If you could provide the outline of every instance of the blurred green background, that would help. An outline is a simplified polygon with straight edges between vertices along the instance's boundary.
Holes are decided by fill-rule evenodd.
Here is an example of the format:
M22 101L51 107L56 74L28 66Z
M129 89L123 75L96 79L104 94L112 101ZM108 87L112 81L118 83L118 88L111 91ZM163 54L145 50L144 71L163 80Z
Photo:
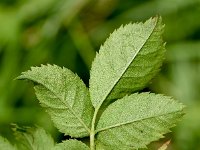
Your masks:
M36 124L43 127L52 134L55 139L67 138L59 134L57 130L53 127L49 117L39 105L31 85L21 81L12 80L16 77L23 71L27 70L32 66L36 66L49 63L67 67L78 74L88 86L90 65L94 57L100 46L114 29L129 22L144 21L149 18L158 14L162 16L163 20L166 25L164 36L165 41L167 41L167 49L166 58L161 71L154 79L148 89L156 93L163 93L166 95L170 95L187 105L186 114L184 118L174 130L164 141L171 138L171 143L168 149L177 150L200 150L200 50L200 0L102 0L0 0L0 134L12 140L12 132L10 128L10 123L16 123L20 125L27 125L32 126Z

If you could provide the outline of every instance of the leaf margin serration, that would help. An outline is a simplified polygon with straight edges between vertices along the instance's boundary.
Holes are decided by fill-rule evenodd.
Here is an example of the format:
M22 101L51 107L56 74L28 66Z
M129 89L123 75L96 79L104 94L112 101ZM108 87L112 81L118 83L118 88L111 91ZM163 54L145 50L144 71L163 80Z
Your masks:
M130 147L126 145L125 148L128 150L142 148L146 148L147 145L152 142L164 137L163 135L169 132L171 132L170 129L174 127L180 120L185 113L184 111L185 107L185 105L184 105L176 100L175 100L168 96L164 96L163 94L156 94L148 92L145 92L141 93L135 93L118 100L109 105L102 114L97 125L96 133L97 137L97 141L106 147L112 150L116 149L118 147L120 150L124 148L122 142L119 146L113 145L108 145L109 141L113 141L114 141L114 138L109 137L115 132L119 137L118 139L119 139L118 143L122 141L119 138L123 138L121 135L131 134L131 135L135 141L134 140L131 142L138 146L136 147ZM153 98L162 100L162 101L158 106L159 110L160 109L164 109L166 111L170 111L166 114L161 114L158 116L148 118L144 118L140 120L134 120L130 122L125 122L124 124L120 124L116 126L115 125L106 127L100 127L103 126L107 126L104 124L111 122L107 120L109 115L112 116L111 123L114 115L116 118L115 121L120 121L120 119L125 118L126 118L123 113L126 112L130 111L132 109L137 108L139 112L140 110L136 107L141 107L139 104L134 102L135 101L139 102L140 101L142 96L148 96L145 98L149 101L151 99L154 104ZM148 140L145 144L139 145L137 141L137 140L141 140L142 142L141 136L146 134L143 133L150 134L150 135L152 139L154 135L155 136L153 140ZM132 126L130 125L138 122L144 122L144 124L133 126L135 127L131 129L138 130L137 134L132 134L124 128L128 128L125 126ZM117 107L123 107L123 105L128 101L132 103L134 103L137 105L126 104L130 108L121 109L121 111L116 114L117 110ZM141 110L141 114L142 112L148 116L151 111L157 107L156 105L152 105L152 109L146 110L147 111ZM145 122L146 120L150 119L154 120L152 119L156 118L156 121L151 123L155 125L150 125L148 130L148 127ZM156 127L156 123L158 117L158 119L160 124L162 124L166 123L165 125L158 127ZM171 108L171 110L167 107L169 106L164 107L165 106L161 104L169 104ZM136 114L130 113L129 117L133 116L133 117L139 113L134 113ZM149 103L144 104L147 108L143 107L145 109L149 108L148 107ZM126 133L121 133L119 132L123 130L124 131L125 129ZM117 115L124 116L120 118L116 116ZM105 143L104 138L108 140L106 144ZM142 126L146 128L143 129L139 128ZM163 123L162 121L161 123L159 119L163 119ZM134 98L135 95L135 100L130 98ZM152 131L152 134L147 132L149 132ZM110 140L109 140L106 137L110 138ZM167 122L167 118L168 120L170 122ZM159 105L161 105L162 107L161 108ZM138 134L140 137L137 137ZM154 96L152 97L150 98L150 96ZM102 119L104 119L103 123ZM106 118L105 116L106 113ZM110 116L109 119L111 118ZM121 128L120 130L118 129ZM116 130L114 131L111 130ZM160 130L159 132L157 131Z
M81 123L85 129L85 133L72 133L69 128L67 132L67 128L64 129L63 127L61 130L61 125L63 125L56 120L55 121L55 117L52 116L54 115L50 113L53 112L48 110L48 105L41 101L40 96L42 96L44 95L37 93L40 92L40 88L46 89L51 91L53 94L54 92L49 86L50 83L44 83L42 81L38 81L36 78L42 74L45 69L49 67L49 68L52 67L51 73L55 76L56 72L56 69L58 69L64 72L65 74L66 72L69 73L63 76L70 75L70 82L74 84L73 85L78 82L79 85L76 86L81 86L85 89L82 89L87 97L86 98L87 101L85 103L82 99L82 104L85 104L84 109L90 111L90 115L88 116L84 115L84 116L81 115L81 117L84 117L87 121L87 119L89 116L91 120L92 119L93 109L93 107L91 103L89 95L89 91L87 87L86 87L84 83L77 74L75 74L70 70L64 67L62 67L62 68L54 64L55 65L49 65L51 64L43 65L30 68L32 69L25 72L21 72L23 73L18 77L15 79L22 80L28 80L33 82L34 84L35 82L34 88L36 92L36 96L40 103L42 107L45 107L47 112L51 117L52 120L54 124L58 129L58 130L66 135L70 135L72 137L82 137L89 136L90 132L90 128L91 122L87 122L87 126L85 123L82 119L73 114ZM69 107L64 105L66 104L63 102L63 106L60 107L61 110L62 108L63 107ZM58 96L57 98L63 101L65 101L61 99L63 98ZM39 69L39 71L35 73L34 71L36 70ZM77 80L76 82L74 81L73 83L73 80ZM84 113L88 111L86 111L81 112ZM77 93L81 91L76 91ZM87 108L85 107L88 106Z
M111 34L110 35L105 42L100 48L99 53L97 53L95 58L92 64L92 67L90 72L89 89L93 106L98 109L108 98L108 102L114 99L115 100L121 98L126 95L137 91L144 88L149 82L156 74L159 70L161 65L164 58L165 47L165 43L163 42L162 35L164 27L162 23L162 17L158 16L154 18L151 18L144 23L140 23L128 24L124 26L122 26L116 30ZM132 56L131 60L121 73L121 75L118 75L117 79L112 86L109 82L113 82L111 77L109 77L109 79L105 76L103 77L98 74L104 75L107 73L103 70L107 67L106 71L109 72L106 76L110 76L111 74L108 70L112 70L112 66L107 66L105 65L107 60L109 59L113 61L112 59L116 59L116 65L118 60L119 61L120 61L119 56L117 57L113 57L114 53L108 52L112 50L112 46L110 50L105 48L111 40L111 42L116 42L114 40L118 35L120 31L121 33L119 34L123 34L123 30L127 30L127 26L147 26L147 29L149 24L153 24L152 29L148 36L146 40L143 44L139 50L138 48L137 53L136 53ZM159 50L161 51L158 57L161 60L158 60L157 64L154 64L155 70L149 72L154 74L142 85L142 86L135 90L133 89L130 91L126 91L120 95L121 90L116 93L121 96L117 97L112 97L112 93L114 93L117 85L123 76L127 71L129 69L129 65L131 65L134 61L134 60L144 47L147 42L156 29L160 31L158 32L160 32L158 36L160 44L160 48ZM124 42L129 38L122 40L120 41ZM109 53L110 57L106 55ZM111 94L111 98L109 99L109 98ZM102 64L104 65L102 68ZM141 29L142 27L138 28ZM100 72L105 72L103 73Z

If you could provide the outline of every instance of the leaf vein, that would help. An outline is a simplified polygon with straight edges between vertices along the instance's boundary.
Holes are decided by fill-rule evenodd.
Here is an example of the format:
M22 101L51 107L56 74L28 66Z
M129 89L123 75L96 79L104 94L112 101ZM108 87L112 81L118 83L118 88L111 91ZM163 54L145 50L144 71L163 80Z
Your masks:
M174 111L176 112L172 112L165 114L161 114L156 116L148 117L137 120L130 121L122 123L121 123L114 125L99 129L94 132L97 133L102 131L109 130L109 129L114 128L125 125L130 124L132 123L141 121L149 119L158 117L163 116L169 115L170 114L174 114L178 112L181 112L179 111Z

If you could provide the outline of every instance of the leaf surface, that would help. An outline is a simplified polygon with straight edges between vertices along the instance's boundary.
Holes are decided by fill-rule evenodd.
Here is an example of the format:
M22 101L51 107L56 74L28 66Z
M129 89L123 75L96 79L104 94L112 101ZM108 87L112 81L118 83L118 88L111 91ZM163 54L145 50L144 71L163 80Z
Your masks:
M63 142L56 145L52 150L90 150L89 147L80 141L76 140L65 140L67 141L63 141Z
M61 68L55 65L43 65L40 67L34 67L29 71L22 73L23 74L17 78L20 79L27 79L32 81L36 83L34 87L38 99L42 106L46 108L47 111L50 115L56 127L62 132L73 137L83 137L89 135L90 129L91 120L93 113L93 107L91 103L88 90L85 85L80 78L69 70L65 68Z
M49 150L54 147L54 141L51 135L47 134L45 130L39 127L36 128L22 127L15 126L15 128L13 128L15 136L18 142L17 141L17 145L19 149L20 150Z
M138 94L137 93L129 96L125 96L125 97L111 104L103 113L97 125L97 140L105 146L107 146L107 149L112 150L117 149L124 150L124 149L128 150L141 148L145 148L147 144L158 139L163 137L163 133L164 134L170 131L169 128L173 127L182 116L183 114L183 105L174 100L169 97L158 94L157 95L148 93L144 93Z
M144 88L153 77L158 72L162 62L165 50L162 38L163 28L160 17L156 17L148 20L144 23L129 24L121 27L113 32L100 49L95 58L92 65L90 76L90 91L92 104L96 108L102 105L103 102L108 103L113 100L119 99L126 95L134 92Z
M12 145L8 140L0 136L0 149L3 150L17 150L17 148Z

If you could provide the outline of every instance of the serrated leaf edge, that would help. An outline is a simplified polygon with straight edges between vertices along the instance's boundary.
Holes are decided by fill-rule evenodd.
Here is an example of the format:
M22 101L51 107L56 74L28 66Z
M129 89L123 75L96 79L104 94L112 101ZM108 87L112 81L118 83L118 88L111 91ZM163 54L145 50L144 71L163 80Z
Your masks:
M170 114L172 114L182 112L181 110L179 111L172 112L165 114L161 114L156 116L144 118L139 120L135 120L123 123L121 123L111 126L99 129L94 132L97 133L102 131L109 130L109 129L121 126L129 124L136 122L137 122L149 119L157 117L164 116ZM175 125L171 127L173 127L176 125L174 124Z
M126 71L128 67L133 61L142 48L147 42L151 36L154 32L155 29L157 25L159 20L162 19L160 16L156 16L156 17L153 18L153 17L146 21L146 22L142 23L143 22L135 23L133 24L144 24L149 21L149 20L153 20L155 22L154 25L154 26L151 32L146 40L143 44L143 46L142 44L140 49L138 49L138 50L132 58L129 63L127 63L126 67L123 68L125 68L122 72L118 79L116 80L114 84L111 88L112 89L108 90L107 95L106 93L104 99L103 97L101 102L100 100L100 103L96 106L92 105L98 110L99 110L101 106L106 99L109 95L113 88L119 81L120 79ZM120 30L119 29L125 27L126 25L124 26L120 26L120 28L118 29L116 30ZM99 56L99 53L97 53L96 56L96 58L98 54ZM107 40L109 38L108 36ZM103 46L102 44L101 48ZM164 27L163 25L162 28Z
M65 107L69 108L69 109L72 113L79 121L90 135L90 130L87 126L82 120L79 116L76 115L76 114L70 106L70 104L69 106L66 100L65 102L66 96L66 91L64 94L64 99L59 96L54 92L46 86L43 84L30 78L27 78L26 76L25 80L26 78L27 79L33 82L38 83L38 84L43 86L47 89L51 91L57 98L61 100L61 101ZM24 78L23 76L25 73L31 71L33 71L34 68L46 67L51 66L55 66L59 67L59 66L55 65L49 65L51 64L43 65L42 63L40 67L36 66L37 67L31 67L31 70L26 71L26 72L22 72L22 75L21 75L15 79L22 80L24 79ZM81 80L81 82L83 82L77 74L75 74L71 71L69 72L72 72L75 76L75 78L77 78ZM60 67L62 70L65 69L67 69L68 71L68 69L64 67ZM67 82L63 83L66 84L66 83ZM86 86L87 90L88 90L88 89Z

